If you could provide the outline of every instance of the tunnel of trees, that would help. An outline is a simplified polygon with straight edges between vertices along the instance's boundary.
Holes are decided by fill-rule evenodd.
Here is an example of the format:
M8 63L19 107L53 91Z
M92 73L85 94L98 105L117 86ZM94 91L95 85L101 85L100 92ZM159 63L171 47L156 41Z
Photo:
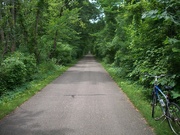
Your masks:
M0 0L0 96L8 91L12 91L17 87L36 78L36 74L45 71L54 70L55 65L66 65L77 59L79 59L90 51L95 56L107 64L111 64L117 72L117 76L137 82L147 87L150 86L152 79L143 77L145 73L156 74L164 74L169 75L159 80L161 85L168 85L175 86L174 95L179 97L180 89L180 7L180 0L91 0Z

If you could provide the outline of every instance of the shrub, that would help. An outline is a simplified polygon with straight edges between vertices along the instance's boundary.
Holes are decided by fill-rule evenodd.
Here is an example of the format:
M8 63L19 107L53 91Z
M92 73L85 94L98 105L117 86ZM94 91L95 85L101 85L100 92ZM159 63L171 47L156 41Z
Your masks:
M1 88L0 93L2 93L6 91L6 90L10 90L14 88L19 85L20 85L30 79L31 77L35 72L36 66L36 62L34 57L30 56L26 56L22 53L18 52L15 52L2 61L0 71L0 84Z
M2 63L1 66L2 67L1 72L1 78L3 82L3 84L6 88L11 89L11 88L24 82L25 82L27 73L26 68L24 63L18 59L14 57L10 57L6 58Z
M61 65L65 65L72 62L73 58L72 56L76 53L73 53L74 49L73 51L73 47L68 44L62 44L61 42L59 43L58 44L59 47L55 50L54 50L53 54L53 58L57 59L57 63Z
M21 58L20 56L21 62L22 60L25 65L27 74L26 72L26 80L31 80L33 75L37 72L37 68L36 61L35 57L32 55L25 56L23 54Z

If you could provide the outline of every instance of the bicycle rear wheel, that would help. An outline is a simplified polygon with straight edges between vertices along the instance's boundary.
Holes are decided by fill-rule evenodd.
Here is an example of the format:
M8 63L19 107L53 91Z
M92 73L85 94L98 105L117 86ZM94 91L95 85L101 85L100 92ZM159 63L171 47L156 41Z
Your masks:
M156 119L154 120L159 120L163 117L165 116L164 111L165 107L163 108L158 100L158 99L154 91L153 93L152 108L152 118Z
M172 102L173 103L169 103L167 111L169 112L167 112L168 118L167 119L170 127L173 132L177 135L180 135L180 107L176 104Z

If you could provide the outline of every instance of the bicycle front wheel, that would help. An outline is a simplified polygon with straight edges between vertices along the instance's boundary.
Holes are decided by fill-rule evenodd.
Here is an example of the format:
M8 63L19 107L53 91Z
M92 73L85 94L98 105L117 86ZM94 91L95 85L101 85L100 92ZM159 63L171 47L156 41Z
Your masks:
M153 97L152 104L152 118L156 119L154 120L159 120L163 117L165 116L164 109L165 111L165 107L162 107L159 101L158 100L157 96L156 95L154 91L152 97L153 95L152 99Z
M169 112L167 112L168 118L167 119L170 127L173 132L177 135L180 135L180 107L176 104L172 102L173 103L169 103L167 111Z

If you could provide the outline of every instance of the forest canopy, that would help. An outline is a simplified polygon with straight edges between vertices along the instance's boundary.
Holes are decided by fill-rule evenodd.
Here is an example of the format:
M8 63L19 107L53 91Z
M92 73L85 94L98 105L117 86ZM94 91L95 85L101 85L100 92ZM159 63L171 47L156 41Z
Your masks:
M98 58L108 64L112 65L116 70L118 77L126 78L142 84L148 88L152 79L143 77L145 73L157 75L164 74L169 75L159 80L161 85L168 85L175 86L175 92L179 93L180 75L180 8L180 1L176 0L89 0L5 0L1 0L0 3L0 86L0 95L8 91L12 91L16 87L34 79L35 74L51 70L54 65L66 65L74 60L78 59L90 51Z
M92 25L89 20L95 18L99 15L99 11L94 4L91 3L87 0L81 1L83 0L1 0L0 3L0 71L0 95L8 91L13 91L17 87L25 83L34 79L37 73L45 72L49 72L49 70L54 70L52 67L56 65L66 65L77 59L81 58L85 54L88 52L91 41L90 34L92 30Z
M142 84L147 87L151 86L153 78L148 78L144 76L145 74L158 75L164 74L168 76L160 79L160 84L165 85L176 86L174 91L178 92L173 96L179 96L180 88L179 86L180 82L180 35L180 1L176 0L111 0L97 0L100 6L100 10L103 11L104 17L103 16L104 27L98 32L93 35L95 37L95 41L93 45L92 51L98 58L102 59L105 63L110 64L114 67L117 73L116 75L122 78L126 78Z

